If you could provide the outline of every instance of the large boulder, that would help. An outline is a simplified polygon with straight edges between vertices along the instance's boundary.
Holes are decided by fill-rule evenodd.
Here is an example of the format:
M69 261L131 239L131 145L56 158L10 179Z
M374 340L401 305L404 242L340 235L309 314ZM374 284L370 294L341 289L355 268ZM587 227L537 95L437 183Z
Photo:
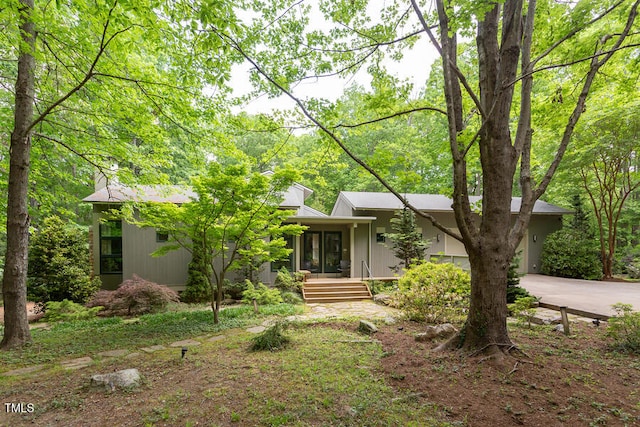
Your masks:
M136 387L139 385L141 379L139 371L136 369L127 369L124 370L106 374L96 374L91 377L91 385L97 387L104 387L109 391L113 391L117 388L124 389L128 389Z
M415 336L415 340L421 342L430 341L436 338L447 338L453 335L459 331L450 323L446 323L441 325L429 326L427 327L425 332L416 334Z

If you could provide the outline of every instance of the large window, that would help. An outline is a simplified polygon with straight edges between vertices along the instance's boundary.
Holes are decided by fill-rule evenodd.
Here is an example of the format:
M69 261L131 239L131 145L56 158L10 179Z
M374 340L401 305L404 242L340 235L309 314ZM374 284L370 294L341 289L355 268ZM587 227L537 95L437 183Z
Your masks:
M288 269L287 270L291 272L295 270L294 263L294 253L292 250L288 258L283 260L276 261L271 263L271 271L274 272L280 271L279 270L284 267ZM293 236L285 235L283 237L286 242L286 248L293 249Z
M308 231L303 234L303 248L302 269L317 273L328 273L337 272L342 258L342 232L338 231L327 231L323 232L317 231Z
M122 243L122 222L118 220L110 220L100 224L100 274L121 274L123 270Z

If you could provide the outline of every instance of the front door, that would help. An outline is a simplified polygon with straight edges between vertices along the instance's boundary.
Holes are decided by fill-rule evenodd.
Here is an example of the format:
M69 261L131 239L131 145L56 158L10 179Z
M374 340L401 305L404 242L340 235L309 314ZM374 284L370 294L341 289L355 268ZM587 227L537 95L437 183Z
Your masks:
M317 231L308 231L303 234L302 269L310 271L314 273L334 273L338 271L342 254L342 232L338 231L327 231L323 232Z

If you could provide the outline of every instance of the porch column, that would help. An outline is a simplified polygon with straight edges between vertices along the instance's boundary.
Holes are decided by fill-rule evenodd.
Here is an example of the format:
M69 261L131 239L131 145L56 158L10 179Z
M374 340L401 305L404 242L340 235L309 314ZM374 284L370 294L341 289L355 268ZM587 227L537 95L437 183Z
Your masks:
M355 228L357 228L358 223L353 223L351 227L349 229L350 237L349 235L350 240L349 245L350 243L350 278L352 278L356 277L354 274L356 266L355 259Z
M301 242L300 238L301 234L295 236L294 245L294 265L295 271L300 271L301 267L300 259L301 255ZM301 225L298 221L297 225Z

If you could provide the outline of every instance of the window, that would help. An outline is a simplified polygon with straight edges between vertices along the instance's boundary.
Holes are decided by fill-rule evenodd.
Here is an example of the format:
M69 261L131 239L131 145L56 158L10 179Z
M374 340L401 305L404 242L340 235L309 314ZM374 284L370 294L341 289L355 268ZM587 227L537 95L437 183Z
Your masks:
M100 248L100 274L121 274L123 270L122 243L122 222L118 220L110 220L100 224L99 230Z
M169 236L168 232L162 231L156 231L156 242L161 243L167 242L169 238Z
M287 270L291 272L295 270L294 263L294 252L292 251L289 255L287 259L271 262L271 271L274 272L280 271L279 270L284 267L288 269ZM283 237L286 242L286 248L293 249L293 236L285 235Z

